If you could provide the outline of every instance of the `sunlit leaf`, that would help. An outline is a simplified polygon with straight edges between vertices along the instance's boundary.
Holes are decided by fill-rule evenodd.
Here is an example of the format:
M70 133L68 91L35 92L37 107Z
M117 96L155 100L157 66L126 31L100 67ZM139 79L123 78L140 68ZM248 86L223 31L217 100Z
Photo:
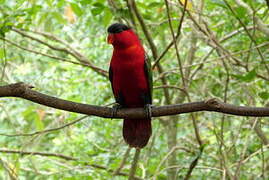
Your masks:
M74 11L77 16L81 16L83 13L83 12L79 6L78 4L74 3L70 3L72 10Z
M53 12L52 15L59 23L64 24L66 23L66 21L63 17L62 14L61 14L57 12Z
M0 59L4 59L5 55L5 51L4 48L0 48Z
M104 17L103 18L103 22L105 26L109 26L108 25L110 22L112 18L113 17L111 12L109 11L111 10L105 10Z

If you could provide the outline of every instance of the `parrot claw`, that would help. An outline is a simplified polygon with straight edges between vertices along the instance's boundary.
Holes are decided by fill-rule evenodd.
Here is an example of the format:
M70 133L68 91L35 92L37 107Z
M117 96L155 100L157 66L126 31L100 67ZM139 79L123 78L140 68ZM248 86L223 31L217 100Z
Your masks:
M145 108L147 117L149 118L147 119L151 119L152 115L152 109L153 105L149 104L146 104L144 108Z
M112 108L112 115L111 120L114 118L117 112L121 107L122 109L122 106L120 105L121 104L115 103Z

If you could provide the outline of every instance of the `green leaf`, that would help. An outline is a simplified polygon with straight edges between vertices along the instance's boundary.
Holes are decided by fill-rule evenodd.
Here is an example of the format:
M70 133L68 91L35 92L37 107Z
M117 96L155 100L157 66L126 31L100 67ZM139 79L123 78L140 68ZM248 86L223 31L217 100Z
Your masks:
M262 92L258 94L262 99L267 100L269 97L269 93L265 91L263 92Z
M236 8L236 11L238 15L238 17L242 18L246 17L247 11L245 8L240 6L241 7Z
M161 6L164 4L157 2L153 2L149 4L149 5L147 6L151 8Z
M52 7L53 3L52 0L46 0L47 5L50 7Z
M29 121L30 122L34 122L35 127L39 130L43 130L44 129L44 125L42 121L39 117L37 113L33 111L37 110L32 106L28 107L24 112L22 112L23 117Z
M35 120L35 123L37 130L43 130L44 128L44 124L42 120L38 117L37 117L33 120Z
M130 16L128 9L125 9L122 8L118 9L118 10L115 15L118 17L120 17L129 18L129 14Z
M91 3L91 1L87 0L81 0L80 3L82 6L86 5L90 5Z
M26 16L31 16L31 17L36 15L42 8L43 7L39 5L35 5L30 8L25 9L17 12L15 15L16 16L24 16L28 15Z
M99 8L93 8L91 11L94 16L101 14L103 10Z
M48 13L44 12L46 13L39 13L41 14L39 20L38 21L38 25L43 24L41 23L45 23L43 22L47 19Z
M99 8L105 8L105 7L102 3L96 2L98 3L94 3L93 6Z
M111 12L109 11L111 10L106 10L103 17L103 22L106 27L110 22L112 18L113 17Z
M11 29L12 25L7 25L12 23L5 23L4 26L1 27L0 25L0 36L5 37L5 33L9 32Z
M2 47L0 50L0 59L4 59L5 53L5 51Z
M211 0L213 4L220 6L224 8L227 8L225 3L221 0Z
M51 19L47 18L45 22L44 27L46 31L51 32L52 30L52 24Z
M57 12L53 12L52 15L59 23L64 24L66 23L66 19L63 18L62 14L61 14Z
M253 70L249 72L245 75L244 80L248 82L254 80L256 76L256 72L254 68Z
M237 75L233 74L232 76L241 81L248 82L250 82L255 79L256 75L256 72L254 68L253 70L244 75Z
M95 3L93 4L94 8L91 9L92 14L95 16L100 14L104 11L105 7L103 4L99 3Z
M77 16L81 16L83 13L83 12L79 6L79 5L76 4L76 3L72 3L70 4L72 9L75 13Z

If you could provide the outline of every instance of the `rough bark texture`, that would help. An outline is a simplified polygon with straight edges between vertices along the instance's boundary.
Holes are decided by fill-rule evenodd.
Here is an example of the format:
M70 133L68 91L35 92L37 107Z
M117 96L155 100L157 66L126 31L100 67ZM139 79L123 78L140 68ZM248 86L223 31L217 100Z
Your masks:
M17 83L4 86L0 86L0 97L19 97L40 104L50 107L67 111L74 112L82 114L91 115L107 118L112 118L113 110L112 108L78 103L61 99L43 94L36 91L32 90L32 86L22 83ZM263 117L269 116L269 107L257 107L237 106L221 102L217 99L213 98L208 100L188 103L155 107L152 108L152 117L167 116L193 112L206 111L211 111L240 116L244 116ZM148 116L143 108L127 108L125 109L121 109L117 111L113 118L144 118Z

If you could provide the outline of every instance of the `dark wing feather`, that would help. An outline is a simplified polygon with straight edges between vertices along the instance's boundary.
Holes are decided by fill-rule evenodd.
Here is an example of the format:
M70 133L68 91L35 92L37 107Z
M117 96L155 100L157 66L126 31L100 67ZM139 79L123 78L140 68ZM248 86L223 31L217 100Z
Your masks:
M109 80L110 80L113 92L114 95L115 93L114 94L113 81L113 72L111 67L110 65L109 72Z
M114 89L113 82L113 71L110 65L109 72L109 79L111 83L111 85L114 97L116 101L116 103L117 103L123 106L125 105L123 96L122 95L119 91L118 95L117 97L116 93Z
M145 59L144 70L146 76L149 89L147 93L146 93L144 98L145 98L146 105L147 104L152 104L152 98L153 82L152 75L151 64L149 59L146 55Z

